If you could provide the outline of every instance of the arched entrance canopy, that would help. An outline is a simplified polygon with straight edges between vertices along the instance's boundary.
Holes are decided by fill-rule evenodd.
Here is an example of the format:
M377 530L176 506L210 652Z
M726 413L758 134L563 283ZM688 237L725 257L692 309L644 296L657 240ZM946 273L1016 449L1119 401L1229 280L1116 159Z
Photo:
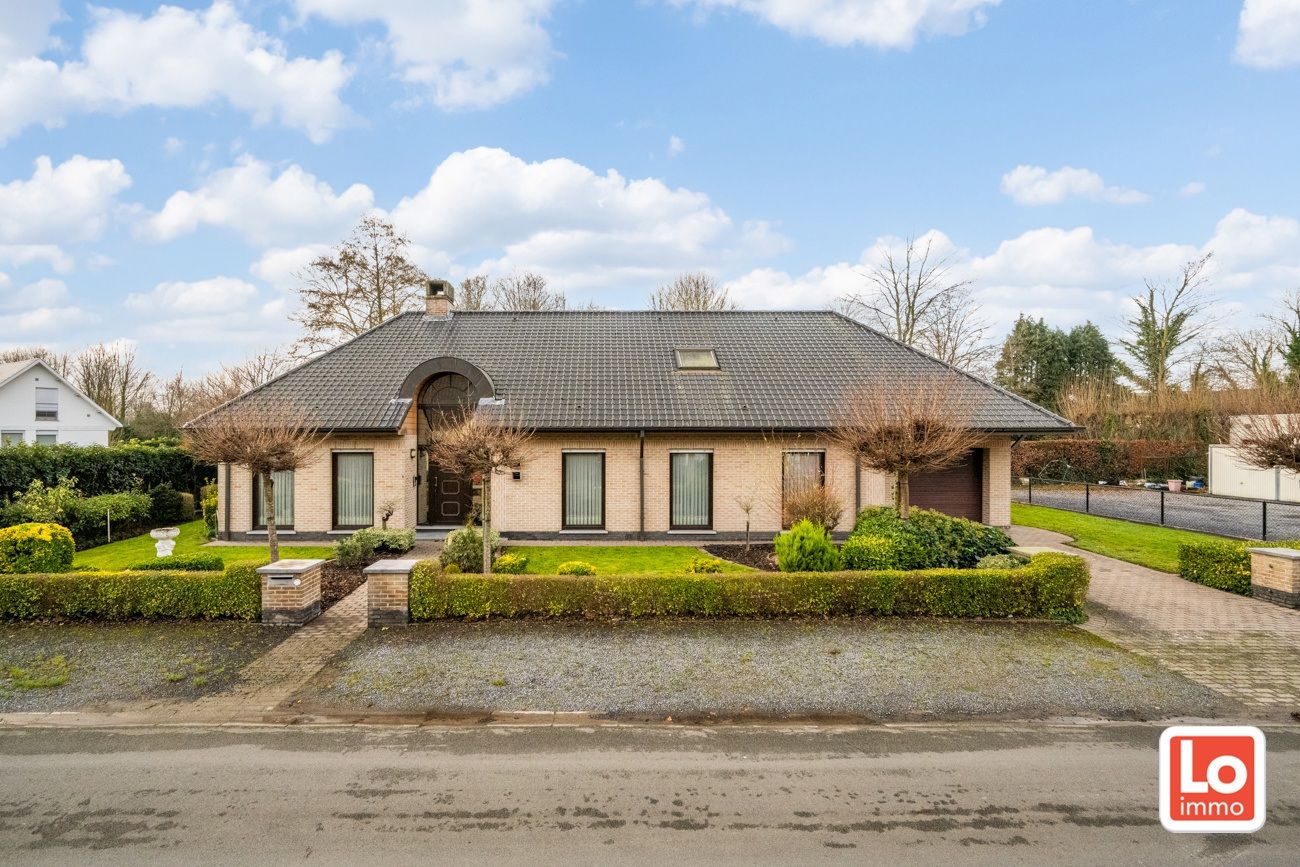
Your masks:
M495 387L490 377L478 367L463 359L451 356L441 356L421 363L408 374L400 388L399 397L415 401L420 390L427 380L439 374L451 373L460 375L468 379L477 398L491 397L495 396Z

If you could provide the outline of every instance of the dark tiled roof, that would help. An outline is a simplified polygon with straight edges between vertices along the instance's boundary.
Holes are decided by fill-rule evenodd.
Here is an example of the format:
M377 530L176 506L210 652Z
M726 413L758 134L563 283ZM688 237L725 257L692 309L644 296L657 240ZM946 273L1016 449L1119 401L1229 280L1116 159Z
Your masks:
M291 398L313 411L326 428L342 430L389 430L397 427L405 413L403 382L418 365L443 355L468 361L486 373L512 413L537 429L819 429L828 426L828 416L841 394L865 381L884 377L902 389L911 381L950 370L937 361L833 312L755 312L572 311L568 312L459 312L445 320L407 312L238 399ZM978 429L1011 432L1070 431L1071 423L1017 396L975 378L962 375L953 396ZM675 370L673 348L715 348L721 370L713 372Z

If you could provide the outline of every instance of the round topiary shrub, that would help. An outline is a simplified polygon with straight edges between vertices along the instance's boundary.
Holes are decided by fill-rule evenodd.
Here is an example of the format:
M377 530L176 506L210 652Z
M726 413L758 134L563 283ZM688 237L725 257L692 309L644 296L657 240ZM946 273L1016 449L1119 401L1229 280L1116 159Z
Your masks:
M590 576L597 574L596 567L583 561L567 561L559 565L556 570L557 575Z
M840 565L839 555L828 530L806 519L794 524L790 530L775 537L774 541L778 567L782 572L825 572L836 571Z
M483 573L483 540L480 530L473 526L466 526L450 532L446 539L439 559L444 567L453 564L459 567L462 572L473 573ZM499 534L494 531L492 535L492 550L495 551L499 546Z
M72 534L68 529L57 524L45 523L24 523L0 530L0 573L57 573L66 572L71 568L75 549Z
M894 539L886 536L866 535L856 535L845 541L840 549L841 567L847 570L887 570L899 568L898 546Z
M494 560L493 567L494 573L503 574L523 574L527 568L528 558L524 555L513 553L507 553L499 556Z
M723 562L720 559L712 557L696 557L691 560L685 568L686 572L692 574L713 574L722 573L724 568Z

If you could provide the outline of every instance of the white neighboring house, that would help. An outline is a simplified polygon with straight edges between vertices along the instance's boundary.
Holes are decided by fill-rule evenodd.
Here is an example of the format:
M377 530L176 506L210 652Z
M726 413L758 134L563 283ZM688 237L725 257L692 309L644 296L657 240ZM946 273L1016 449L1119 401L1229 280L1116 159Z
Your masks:
M1243 428L1250 416L1235 416L1230 419L1229 443L1209 445L1208 476L1207 483L1212 494L1288 502L1300 502L1300 477L1296 473L1278 468L1262 469L1248 465L1241 459L1238 447L1244 434Z
M123 426L119 422L41 360L33 359L0 364L0 446L8 446L20 443L45 444L107 445L110 432Z

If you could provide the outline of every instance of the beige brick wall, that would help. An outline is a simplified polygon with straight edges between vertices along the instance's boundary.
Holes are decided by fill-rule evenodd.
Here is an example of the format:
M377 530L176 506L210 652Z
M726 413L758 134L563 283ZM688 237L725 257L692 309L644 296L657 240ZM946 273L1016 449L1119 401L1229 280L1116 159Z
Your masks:
M1010 507L1010 485L1011 439L1006 437L989 438L985 445L983 505L984 515L984 523L994 526L1005 527L1011 524Z

